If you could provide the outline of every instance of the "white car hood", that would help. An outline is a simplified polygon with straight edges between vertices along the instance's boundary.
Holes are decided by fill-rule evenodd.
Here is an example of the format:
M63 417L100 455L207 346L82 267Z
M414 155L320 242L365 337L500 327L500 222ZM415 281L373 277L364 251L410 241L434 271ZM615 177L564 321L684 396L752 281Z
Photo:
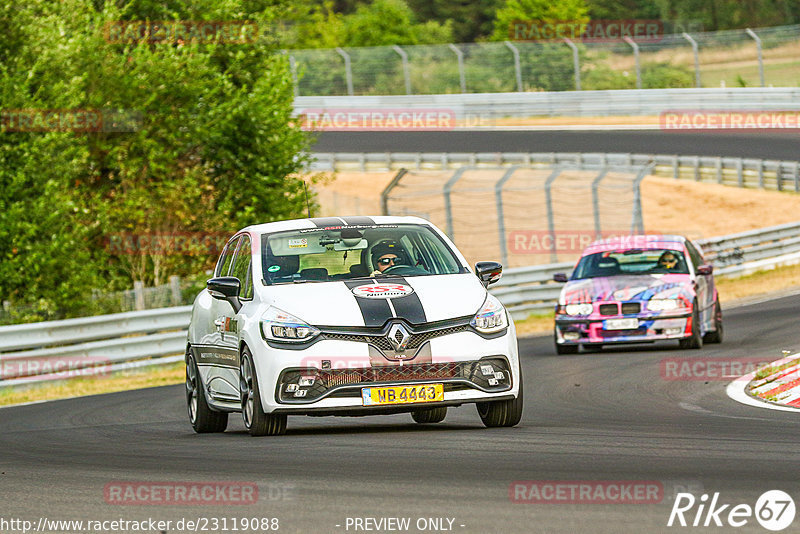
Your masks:
M264 288L272 305L295 316L311 325L320 326L379 326L392 317L403 317L415 324L455 318L475 314L482 305L486 297L486 290L472 273L461 274L363 279L352 281L272 285ZM414 289L410 295L390 299L356 297L351 288L365 286L373 286L377 284L401 284Z

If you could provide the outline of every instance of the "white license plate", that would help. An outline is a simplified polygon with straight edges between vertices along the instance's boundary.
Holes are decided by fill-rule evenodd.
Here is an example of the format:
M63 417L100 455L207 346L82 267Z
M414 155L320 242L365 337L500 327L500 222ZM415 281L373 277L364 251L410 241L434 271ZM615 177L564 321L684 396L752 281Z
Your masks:
M604 330L625 330L638 329L639 325L638 319L634 318L626 318L622 319L609 319L605 320L603 326Z

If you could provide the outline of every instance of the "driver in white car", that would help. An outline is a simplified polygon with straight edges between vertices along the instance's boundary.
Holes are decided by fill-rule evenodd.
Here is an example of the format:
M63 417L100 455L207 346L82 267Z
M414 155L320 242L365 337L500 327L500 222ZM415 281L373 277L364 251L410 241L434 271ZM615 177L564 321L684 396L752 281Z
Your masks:
M400 263L400 256L402 249L398 244L393 241L384 241L375 246L372 251L372 261L376 269L372 272L370 276L374 276L382 274L385 270Z

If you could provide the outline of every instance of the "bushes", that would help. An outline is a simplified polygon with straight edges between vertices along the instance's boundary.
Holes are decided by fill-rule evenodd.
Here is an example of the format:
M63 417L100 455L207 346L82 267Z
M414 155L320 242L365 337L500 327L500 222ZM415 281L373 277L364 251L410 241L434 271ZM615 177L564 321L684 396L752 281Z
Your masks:
M118 20L142 20L159 5L143 0L120 8L111 0L96 8L93 2L36 0L1 13L11 31L0 35L0 97L4 110L124 110L135 118L129 131L0 132L0 299L25 309L36 303L23 319L77 316L93 311L92 290L111 291L130 288L134 279L149 285L164 283L169 275L193 276L214 264L214 253L186 254L153 250L115 251L108 246L109 239L120 234L230 235L244 225L304 215L305 205L302 183L296 174L302 168L309 137L291 123L293 93L287 60L267 41L253 45L207 44L197 42L112 44L103 37L104 24ZM169 12L168 16L181 20L195 20L202 15L214 20L249 19L265 26L280 13L280 7L248 8L253 2L232 0L223 6L209 5L206 10Z

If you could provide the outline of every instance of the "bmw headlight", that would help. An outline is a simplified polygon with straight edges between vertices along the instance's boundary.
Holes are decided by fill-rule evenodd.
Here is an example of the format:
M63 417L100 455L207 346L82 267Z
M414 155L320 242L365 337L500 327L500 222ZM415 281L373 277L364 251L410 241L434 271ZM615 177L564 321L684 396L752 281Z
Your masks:
M498 299L490 294L488 294L481 308L471 321L471 325L480 332L487 334L499 332L507 327L508 323L505 309Z
M320 333L318 329L308 324L296 317L286 312L275 307L271 306L264 314L261 319L261 328L263 337L269 340L285 342L305 342L310 340Z
M647 307L649 311L669 311L677 309L679 306L677 299L652 299L648 301Z
M565 311L567 315L588 315L592 314L593 310L593 305L590 303L578 303L574 304L569 304L564 307Z

